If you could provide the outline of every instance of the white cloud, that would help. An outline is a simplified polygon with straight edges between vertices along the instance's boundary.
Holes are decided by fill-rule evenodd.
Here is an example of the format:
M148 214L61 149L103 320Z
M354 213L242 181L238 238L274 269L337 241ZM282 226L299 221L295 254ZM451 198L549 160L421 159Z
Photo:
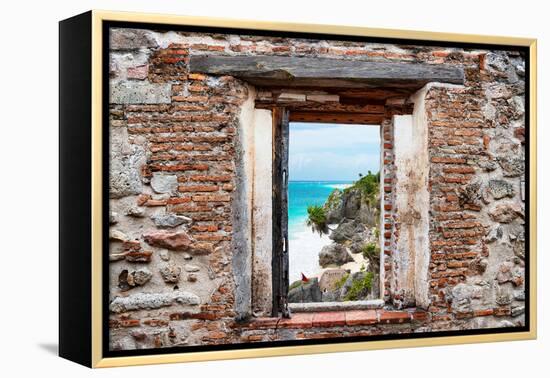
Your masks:
M380 146L379 127L362 125L335 125L303 124L291 124L290 131L290 156L289 160L290 176L291 180L353 180L357 178L359 173L365 173L369 170L377 172L380 166Z

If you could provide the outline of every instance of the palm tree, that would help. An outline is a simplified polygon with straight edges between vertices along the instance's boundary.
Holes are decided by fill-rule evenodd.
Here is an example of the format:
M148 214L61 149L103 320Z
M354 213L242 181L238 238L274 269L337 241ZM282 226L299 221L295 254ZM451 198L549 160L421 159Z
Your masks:
M329 230L328 225L326 221L326 216L324 207L319 205L309 205L307 208L308 217L306 223L311 228L313 232L317 232L321 236L324 234L328 234Z

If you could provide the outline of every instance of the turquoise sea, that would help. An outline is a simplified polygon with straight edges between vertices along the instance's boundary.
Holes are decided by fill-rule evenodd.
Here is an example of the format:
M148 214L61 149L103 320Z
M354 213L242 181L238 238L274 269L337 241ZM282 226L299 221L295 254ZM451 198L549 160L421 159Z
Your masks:
M306 224L308 205L323 205L330 194L335 188L343 189L352 184L352 181L289 181L289 207L288 211L289 229L289 267L290 283L300 278L302 272L307 275L314 275L321 269L318 265L318 253L323 246L331 243L327 236L321 236L314 234Z
M336 188L342 189L353 183L350 181L289 181L289 207L288 211L289 227L289 238L293 238L290 236L297 231L302 231L307 217L307 205L323 205L330 194Z

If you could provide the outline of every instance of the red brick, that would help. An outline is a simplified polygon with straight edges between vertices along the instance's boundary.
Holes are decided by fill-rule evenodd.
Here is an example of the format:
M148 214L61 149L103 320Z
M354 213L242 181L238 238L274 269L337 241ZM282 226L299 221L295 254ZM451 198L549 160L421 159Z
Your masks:
M511 308L509 307L499 307L494 309L494 316L510 316L511 314Z
M158 200L150 199L145 202L144 206L151 207L161 206L165 206L167 204L167 200Z
M190 228L192 231L207 232L214 232L218 230L218 226L216 225L207 225L209 226L203 225L195 225Z
M431 162L436 163L455 164L464 164L466 163L466 159L460 158L444 157L440 157L434 156L431 158Z
M188 78L191 80L204 81L206 78L207 77L203 74L197 73L189 73Z
M467 166L465 167L447 167L443 168L443 172L446 173L451 173L468 174L475 173L475 169L472 167Z
M255 319L248 323L243 324L243 326L249 328L253 329L266 328L276 328L278 323L280 320L279 318L269 317L261 317Z
M346 311L345 315L346 325L350 326L359 325L366 325L373 324L377 323L377 314L375 310L358 310L356 311Z
M191 181L202 182L226 182L231 181L232 177L231 175L219 175L215 176L207 175L193 175L189 177L190 182Z
M160 319L148 319L143 321L143 324L153 327L167 326L169 323L168 321Z
M410 313L412 320L417 321L424 321L428 320L429 314L427 311L418 310L414 310L416 311Z
M466 229L471 228L482 227L482 224L478 222L452 222L445 224L444 228L445 227L447 228L458 229Z
M186 102L201 103L205 103L209 100L207 96L173 96L172 99L174 101Z
M148 65L140 65L142 66L130 67L127 70L127 75L128 79L132 79L143 80L147 78L148 70Z
M167 204L175 204L188 203L192 201L192 198L190 197L172 197L167 200Z
M214 185L199 185L187 186L181 185L178 187L178 191L183 192L213 192L218 190L218 186Z
M324 312L314 313L312 321L312 327L326 327L341 326L346 324L345 312L339 312L335 311L333 312Z
M146 194L143 194L139 195L136 202L138 206L143 206L151 197L151 196Z
M194 171L192 170L203 171L208 170L209 166L206 164L180 164L168 165L156 164L152 164L150 165L151 169L162 171Z
M482 310L478 310L474 311L474 316L489 316L494 314L494 310L492 309L486 309Z
M278 326L285 328L308 328L312 327L312 323L314 315L314 313L293 313L290 319L281 319Z
M411 321L411 317L409 313L405 311L391 311L379 310L380 322L380 323L391 324L395 324L409 322Z
M120 327L136 327L140 325L140 320L138 319L128 319L124 320L119 320L118 323Z

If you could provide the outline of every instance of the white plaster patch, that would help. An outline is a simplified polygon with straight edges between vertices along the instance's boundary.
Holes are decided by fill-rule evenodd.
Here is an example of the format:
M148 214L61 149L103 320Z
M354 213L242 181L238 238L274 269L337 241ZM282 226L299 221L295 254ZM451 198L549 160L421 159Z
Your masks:
M271 312L272 302L272 282L271 278L272 270L271 264L272 256L272 116L270 110L255 109L254 114L254 167L252 236L253 242L253 309L255 313L260 312L266 316Z

